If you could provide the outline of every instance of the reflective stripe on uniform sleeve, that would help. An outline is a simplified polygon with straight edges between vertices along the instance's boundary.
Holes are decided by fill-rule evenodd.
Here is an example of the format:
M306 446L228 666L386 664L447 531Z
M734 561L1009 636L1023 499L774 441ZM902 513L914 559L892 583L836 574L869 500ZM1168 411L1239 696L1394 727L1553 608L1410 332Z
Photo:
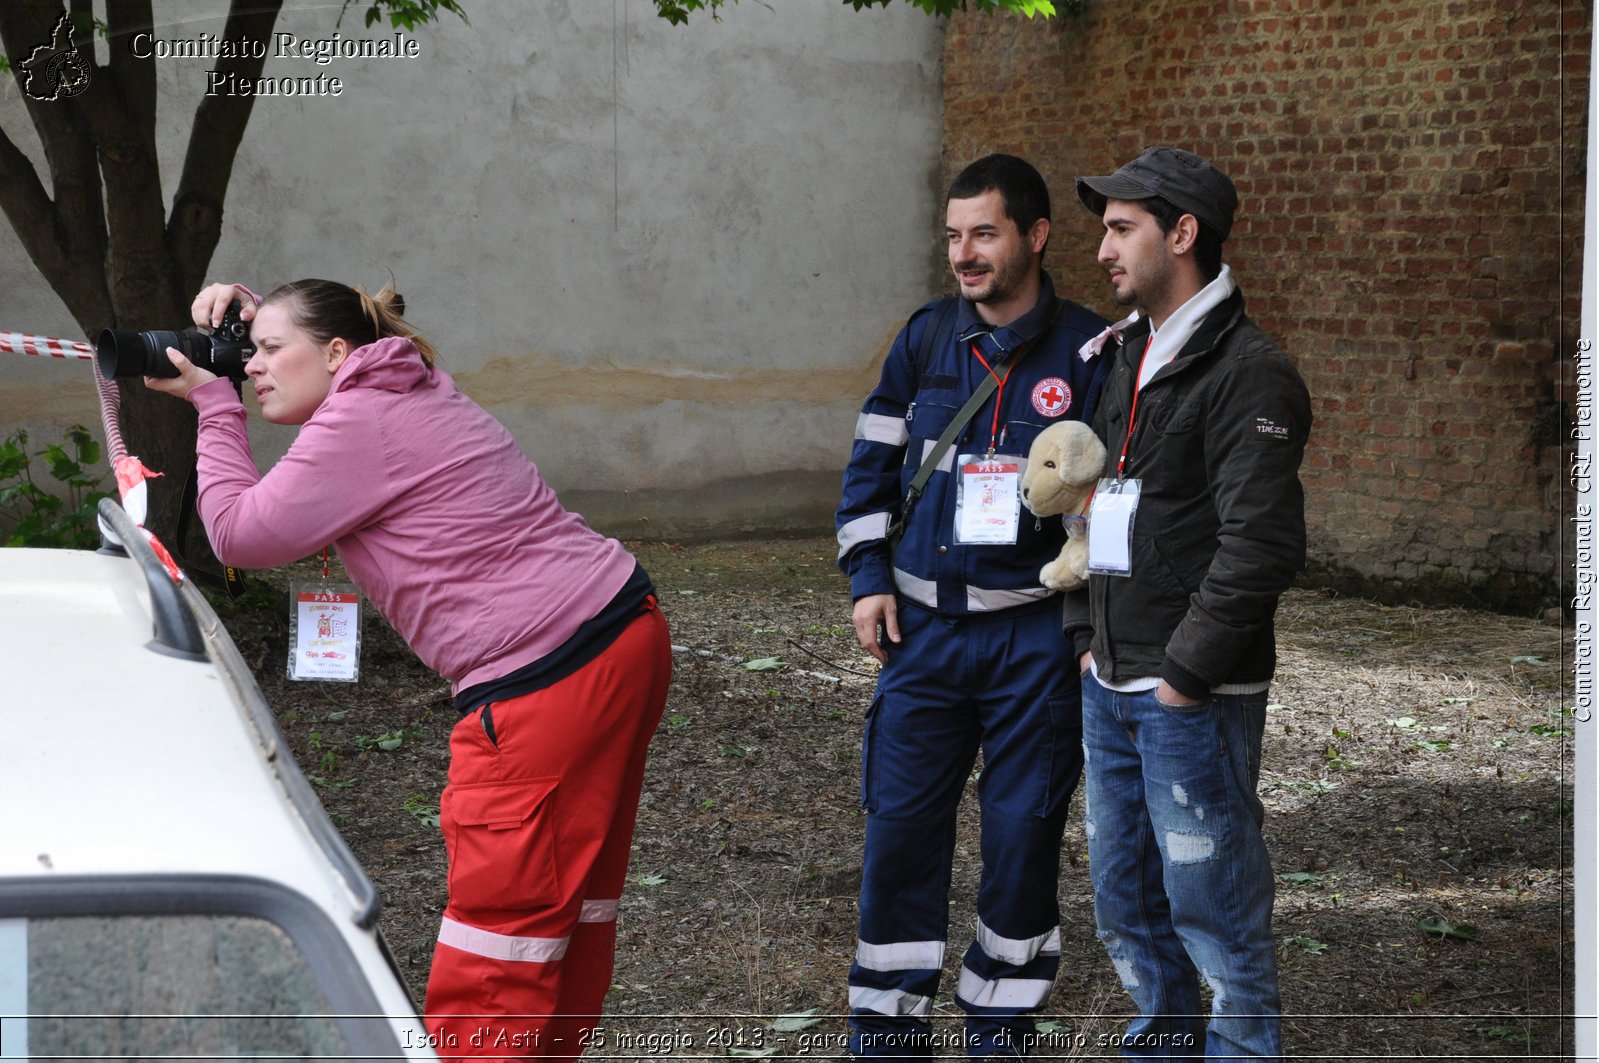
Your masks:
M885 513L874 513L851 520L838 529L837 536L840 547L839 556L843 557L849 550L863 542L884 539L887 534L889 515Z
M879 944L858 941L855 962L862 967L876 971L924 970L940 970L943 965L946 942L938 940Z
M879 414L862 413L858 417L855 430L855 439L895 446L904 446L908 442L909 434L907 423L904 418Z
M438 938L439 943L475 955L491 959L514 962L550 962L562 959L568 947L569 938L523 937L499 934L445 918L442 922Z
M936 471L949 472L954 468L955 446L947 448L936 467ZM937 440L924 440L919 462L925 462L937 444Z

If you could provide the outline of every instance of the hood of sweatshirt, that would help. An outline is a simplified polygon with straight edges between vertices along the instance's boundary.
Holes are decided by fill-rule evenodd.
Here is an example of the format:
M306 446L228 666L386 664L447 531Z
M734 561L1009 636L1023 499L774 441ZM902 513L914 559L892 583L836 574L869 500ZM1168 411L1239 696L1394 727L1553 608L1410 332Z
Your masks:
M330 388L330 394L360 388L406 393L420 386L437 386L436 373L424 362L421 354L410 340L399 337L387 337L353 350L335 373Z

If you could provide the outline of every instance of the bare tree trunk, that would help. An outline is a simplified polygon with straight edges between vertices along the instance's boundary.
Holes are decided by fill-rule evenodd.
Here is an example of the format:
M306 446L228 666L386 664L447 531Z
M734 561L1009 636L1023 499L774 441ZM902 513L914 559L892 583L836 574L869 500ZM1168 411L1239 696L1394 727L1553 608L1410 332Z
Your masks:
M234 161L252 110L253 96L203 96L198 106L171 216L166 218L155 133L157 93L153 60L134 58L128 43L134 33L153 28L149 0L118 0L107 5L108 63L92 68L90 84L83 94L45 102L23 95L45 153L50 189L15 143L0 129L0 206L36 266L67 307L91 343L103 327L176 329L188 327L188 307L220 238L224 200ZM121 421L128 450L163 477L150 483L150 528L171 543L175 534L183 485L194 466L196 417L193 408L148 391L137 378L119 382L122 398ZM0 42L21 85L20 61L48 40L65 7L60 0L5 0L0 5ZM227 39L261 41L260 57L218 60L217 68L250 80L259 77L282 0L234 0L223 33ZM87 62L94 57L89 0L70 0L77 24L72 38ZM175 545L194 556L210 553L201 534L199 541Z

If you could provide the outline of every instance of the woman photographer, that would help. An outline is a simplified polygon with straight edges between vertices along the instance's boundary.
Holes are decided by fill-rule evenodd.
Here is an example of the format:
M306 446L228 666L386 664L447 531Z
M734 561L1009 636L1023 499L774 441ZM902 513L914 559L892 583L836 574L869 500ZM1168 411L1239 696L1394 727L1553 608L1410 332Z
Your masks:
M662 715L670 674L670 646L649 577L620 543L600 535L561 504L507 431L434 366L435 352L402 318L404 303L390 286L375 296L331 281L303 280L280 287L258 302L221 283L202 290L192 308L196 325L211 329L237 299L257 350L244 369L267 421L302 426L290 449L264 476L257 473L246 433L246 411L232 385L168 348L178 378L146 378L147 387L189 400L198 410L198 508L218 558L236 567L281 567L333 544L352 579L426 663L451 681L460 719L452 731L449 776L439 812L449 864L449 896L430 975L424 1012L441 1054L578 1056L612 977L617 902L624 880L649 740Z

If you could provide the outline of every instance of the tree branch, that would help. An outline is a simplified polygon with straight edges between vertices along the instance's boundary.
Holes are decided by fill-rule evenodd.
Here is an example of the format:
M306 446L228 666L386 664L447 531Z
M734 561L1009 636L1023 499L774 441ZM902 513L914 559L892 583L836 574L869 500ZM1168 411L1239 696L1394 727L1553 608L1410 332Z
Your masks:
M86 332L109 319L110 303L101 268L108 243L94 141L83 109L76 105L94 93L92 89L81 98L43 102L24 95L28 111L45 153L54 196L52 203L32 166L9 139L0 154L0 168L19 179L20 187L7 186L0 194L0 200L38 268ZM18 57L30 54L34 47L49 40L63 9L57 0L14 0L0 5L0 41L13 61L14 76ZM19 220L13 209L26 211L27 217Z
M250 118L254 96L219 95L203 97L196 111L181 178L168 224L168 243L177 266L176 275L180 290L187 292L198 289L220 238L224 199L236 156ZM233 0L223 35L225 39L259 41L260 49L236 49L240 52L260 51L261 55L220 58L214 68L218 73L234 75L239 80L254 80L260 76L282 0Z

